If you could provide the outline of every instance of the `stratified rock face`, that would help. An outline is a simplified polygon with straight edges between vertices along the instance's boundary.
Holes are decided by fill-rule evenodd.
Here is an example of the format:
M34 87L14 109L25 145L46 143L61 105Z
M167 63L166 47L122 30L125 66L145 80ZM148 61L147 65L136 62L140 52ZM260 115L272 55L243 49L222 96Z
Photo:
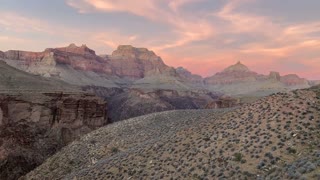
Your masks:
M209 77L205 79L205 83L211 85L225 85L238 83L245 82L252 82L256 81L259 77L260 76L256 73L249 70L249 68L244 65L240 62L238 62L238 63L227 68L221 72L218 73L211 77Z
M115 74L121 77L128 77L132 78L137 79L143 78L148 75L167 74L175 74L174 70L163 63L162 59L153 52L145 48L136 48L129 45L121 45L113 52L111 56L107 56L111 60L111 64Z
M303 78L301 78L295 74L290 74L288 75L282 76L280 80L280 81L288 86L299 86L303 85L307 86L309 84L307 80Z
M93 95L87 94L74 94L46 93L42 94L36 93L24 94L26 95L10 94L0 94L0 179L16 179L23 175L42 163L46 158L53 154L67 144L83 135L107 124L108 122L106 110L107 106L105 101Z
M112 74L111 68L107 62L102 58L96 55L94 51L88 48L84 45L78 47L73 44L72 43L69 47L59 48L53 49L51 48L47 49L43 52L34 52L16 51L12 50L5 52L5 58L7 63L17 68L31 73L49 77L59 77L62 72L57 66L61 65L68 66L72 67L73 69L108 74Z
M178 75L184 79L185 79L193 83L199 84L203 84L203 80L204 80L201 76L194 74L193 74L189 71L186 69L182 67L178 67L177 69L176 67L176 71Z
M154 76L162 74L171 76L176 76L176 72L173 68L169 67L163 63L162 59L153 52L145 48L137 48L127 45L120 46L109 56L101 57L96 55L94 51L88 48L86 45L78 46L72 44L68 46L60 48L49 48L42 52L8 51L4 53L4 60L10 65L27 72L47 77L55 77L70 83L78 85L96 85L103 86L103 84L110 84L109 79L116 78L114 77L126 78L134 80L143 78L147 76ZM116 86L111 83L111 86L117 87Z

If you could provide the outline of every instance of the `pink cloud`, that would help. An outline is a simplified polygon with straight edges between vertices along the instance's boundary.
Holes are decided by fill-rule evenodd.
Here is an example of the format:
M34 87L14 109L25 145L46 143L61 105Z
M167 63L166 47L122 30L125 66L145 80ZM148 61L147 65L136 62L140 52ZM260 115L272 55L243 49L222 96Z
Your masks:
M95 11L110 12L125 12L140 16L153 21L170 25L172 27L172 31L176 36L177 38L168 43L164 44L151 45L151 49L161 50L171 48L179 47L195 41L202 40L214 36L214 28L208 20L204 19L200 20L191 16L187 16L179 13L177 11L180 7L186 4L199 2L204 0L166 0L168 3L168 8L162 8L160 5L161 0L142 0L137 3L136 1L126 0L80 0L80 2L75 0L66 0L67 4L77 9L82 13L97 10Z

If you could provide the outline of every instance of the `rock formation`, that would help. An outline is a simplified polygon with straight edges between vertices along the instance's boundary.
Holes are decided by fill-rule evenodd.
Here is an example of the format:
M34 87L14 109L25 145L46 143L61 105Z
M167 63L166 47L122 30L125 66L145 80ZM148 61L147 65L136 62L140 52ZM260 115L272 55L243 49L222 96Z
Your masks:
M109 59L115 74L121 77L127 77L135 79L139 79L149 75L166 74L170 74L174 75L174 70L166 65L164 63L160 57L156 55L153 51L149 51L148 49L144 48L136 48L129 45L121 45L107 58Z
M240 87L245 86L248 90L240 93L250 93L272 88L272 92L282 91L286 89L293 89L310 87L311 82L293 75L289 75L281 77L278 72L272 72L268 75L262 75L252 71L246 66L239 61L239 62L212 76L204 79L200 76L192 74L187 70L182 67L175 69L166 65L159 56L145 48L137 48L130 45L121 45L110 55L99 56L91 49L85 45L79 46L72 44L68 46L60 48L49 48L42 52L8 51L0 54L0 58L4 59L8 64L27 72L47 77L53 77L75 85L86 86L119 87L130 87L135 88L183 90L194 89L207 89L213 91L219 91L231 94L239 94L228 89L243 89Z
M4 62L0 62L0 179L15 179L28 172L43 162L48 157L72 141L89 132L108 123L107 114L107 105L104 100L92 94L85 93L79 88L58 80L34 75L18 70L8 65ZM33 53L17 53L9 52L10 56L27 59ZM38 57L38 53L31 56Z
M211 77L209 77L205 79L205 83L211 85L225 85L239 83L248 82L252 82L256 81L259 77L259 75L251 70L240 62L238 62L238 63L227 68L221 72L218 73Z
M292 75L280 76L279 72L272 72L268 75L263 75L252 71L246 66L240 62L227 68L221 72L219 72L212 76L204 79L206 85L210 90L223 92L230 95L240 95L259 96L263 96L277 92L310 87L310 83L308 80L301 78L296 75Z
M139 79L149 75L165 74L174 75L175 73L174 69L167 66L163 63L160 57L156 56L155 53L144 48L136 48L127 45L119 46L117 50L112 53L112 55L103 57L97 56L94 51L90 49L85 45L79 47L74 44L68 45L70 46L59 48L49 48L42 52L8 51L4 53L4 58L7 63L17 68L31 73L48 77L55 77L66 81L70 83L77 83L73 76L78 76L74 73L82 73L86 75L93 84L96 81L95 76L104 76L125 78L134 79ZM83 83L79 80L80 85L90 85L89 82ZM101 77L107 79L107 77Z
M107 124L108 122L106 110L107 108L106 102L93 95L87 94L74 94L52 93L32 93L20 94L0 94L0 179L15 179L26 173L42 163L47 158L61 148L81 136Z

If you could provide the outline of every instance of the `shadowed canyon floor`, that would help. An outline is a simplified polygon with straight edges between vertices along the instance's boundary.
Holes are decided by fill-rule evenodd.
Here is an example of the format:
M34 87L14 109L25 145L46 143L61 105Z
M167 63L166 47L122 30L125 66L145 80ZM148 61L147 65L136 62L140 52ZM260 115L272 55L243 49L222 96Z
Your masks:
M120 122L100 129L83 137L80 141L75 141L60 152L50 158L42 165L27 175L25 179L130 179L320 179L320 119L320 91L317 87L312 89L300 90L292 92L275 94L233 110L213 110L175 111L152 114Z

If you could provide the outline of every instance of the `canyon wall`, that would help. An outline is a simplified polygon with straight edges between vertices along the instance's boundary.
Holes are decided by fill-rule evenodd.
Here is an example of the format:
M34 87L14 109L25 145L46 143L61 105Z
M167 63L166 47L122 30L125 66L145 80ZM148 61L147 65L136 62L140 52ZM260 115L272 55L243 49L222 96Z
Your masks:
M16 179L39 165L47 158L69 143L83 135L92 131L109 123L107 116L107 105L105 101L93 95L80 93L78 94L48 93L27 93L25 94L0 94L0 179Z

